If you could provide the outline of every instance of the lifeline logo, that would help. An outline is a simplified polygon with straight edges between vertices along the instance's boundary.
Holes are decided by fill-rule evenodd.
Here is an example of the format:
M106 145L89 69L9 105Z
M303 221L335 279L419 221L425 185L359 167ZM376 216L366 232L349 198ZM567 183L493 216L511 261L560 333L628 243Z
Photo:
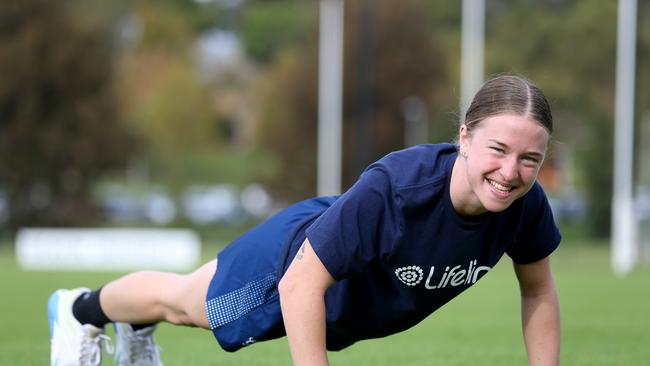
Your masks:
M423 277L423 270L418 266L413 265L413 266L402 267L395 270L395 273L399 280L408 286L414 286L420 283Z
M426 289L432 290L442 288L449 286L456 287L462 285L474 284L479 278L479 273L488 271L492 268L488 266L477 266L477 260L472 260L466 269L461 269L461 265L457 265L451 268L447 265L438 282L432 282L435 271L435 266L431 266L428 276L424 285ZM423 270L418 266L412 265L405 267L401 267L395 270L395 274L399 280L408 286L416 286L423 280Z

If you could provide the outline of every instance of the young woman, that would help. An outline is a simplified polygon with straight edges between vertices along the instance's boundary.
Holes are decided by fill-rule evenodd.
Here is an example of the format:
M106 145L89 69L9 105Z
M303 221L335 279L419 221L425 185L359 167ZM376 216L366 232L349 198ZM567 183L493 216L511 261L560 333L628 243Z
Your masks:
M231 243L215 259L188 275L153 272L134 272L92 292L88 289L58 290L48 301L52 339L52 365L98 365L104 326L110 322L116 323L118 365L161 365L153 337L154 324L161 321L210 329L223 349L233 351L253 343L287 335L293 360L296 365L327 365L327 350L340 350L360 340L387 336L412 327L483 277L506 252L511 257L521 290L523 331L530 365L555 365L559 363L560 332L559 305L548 258L561 240L543 189L535 182L552 134L552 118L549 105L541 90L525 79L515 76L500 76L487 81L477 93L459 128L458 144L422 145L389 154L367 168L356 183L342 196L316 198L297 203L259 225Z

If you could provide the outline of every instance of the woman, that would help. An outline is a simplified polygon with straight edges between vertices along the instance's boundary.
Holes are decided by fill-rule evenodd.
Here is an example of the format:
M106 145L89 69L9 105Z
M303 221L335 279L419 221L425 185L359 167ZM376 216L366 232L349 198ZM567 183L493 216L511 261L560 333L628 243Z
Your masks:
M552 118L548 102L539 88L518 76L500 76L486 82L477 93L459 129L458 144L422 145L390 154L368 167L353 186L340 197L315 198L293 205L234 241L213 260L189 275L149 272L132 273L90 293L89 289L59 290L50 297L49 311L52 334L52 362L63 361L73 365L89 365L99 360L99 345L106 323L116 322L118 364L127 365L140 356L151 365L161 364L153 338L155 323L162 321L211 329L222 348L231 352L252 343L287 335L293 360L296 365L327 365L327 350L340 350L360 340L386 336L410 328L482 278L506 252L512 259L521 290L523 331L530 365L554 365L559 363L560 324L558 300L548 257L560 243L560 236L542 188L535 181L546 153L552 131Z

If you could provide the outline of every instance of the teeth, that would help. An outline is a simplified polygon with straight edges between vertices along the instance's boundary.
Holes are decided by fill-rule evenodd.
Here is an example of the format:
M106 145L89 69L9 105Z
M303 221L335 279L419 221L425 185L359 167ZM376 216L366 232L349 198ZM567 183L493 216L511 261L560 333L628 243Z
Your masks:
M488 179L489 184L498 190L506 193L511 191L512 187L507 187L497 182Z

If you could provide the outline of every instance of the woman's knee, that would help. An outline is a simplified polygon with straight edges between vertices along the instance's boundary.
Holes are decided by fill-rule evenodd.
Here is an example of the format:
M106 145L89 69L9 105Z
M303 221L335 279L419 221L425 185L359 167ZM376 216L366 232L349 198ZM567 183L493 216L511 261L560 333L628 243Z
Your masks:
M216 267L216 263L212 261L192 273L185 275L177 275L167 292L167 295L163 301L166 306L166 312L165 317L168 322L175 324L195 326L205 328L209 328L205 308L205 299L210 281Z
M160 311L164 320L170 323L178 325L187 325L188 321L188 318L184 310L186 306L185 302L186 302L185 294L187 285L187 279L185 275L175 274L169 274L167 280L164 284L161 284L159 301L157 305L160 307Z
M189 282L191 294L188 298L190 297L194 298L186 305L188 305L186 309L190 317L195 325L206 329L210 328L208 323L205 305L206 298L209 286L216 271L217 263L216 259L205 264L194 272L188 275L190 278Z

